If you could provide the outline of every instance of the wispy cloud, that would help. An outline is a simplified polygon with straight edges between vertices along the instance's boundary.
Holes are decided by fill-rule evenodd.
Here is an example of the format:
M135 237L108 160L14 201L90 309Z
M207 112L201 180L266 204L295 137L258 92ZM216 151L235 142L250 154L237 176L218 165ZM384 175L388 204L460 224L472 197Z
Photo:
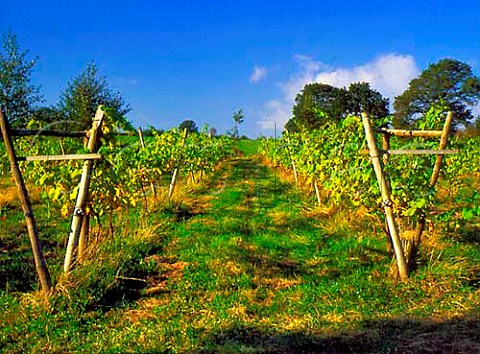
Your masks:
M250 83L257 83L263 79L265 78L268 73L268 71L266 67L259 66L255 66L251 75L249 79Z
M295 97L307 83L316 82L328 84L339 87L349 86L350 83L362 81L370 83L371 87L377 90L391 101L405 90L412 79L420 73L412 55L400 55L392 53L381 56L370 62L351 68L341 68L329 66L309 56L297 55L292 58L297 63L297 69L287 82L280 84L282 94L280 98L267 102L260 114L259 127L264 130L273 130L272 127L277 126L281 130L290 117Z
M115 77L114 80L115 83L121 85L131 85L133 86L138 84L138 80L136 78L120 77Z

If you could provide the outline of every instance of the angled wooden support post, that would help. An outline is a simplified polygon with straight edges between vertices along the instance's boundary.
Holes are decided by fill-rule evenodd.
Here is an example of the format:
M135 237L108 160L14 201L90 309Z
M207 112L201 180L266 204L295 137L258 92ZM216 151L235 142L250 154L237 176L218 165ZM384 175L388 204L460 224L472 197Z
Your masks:
M365 113L362 113L362 119L365 131L368 146L372 163L379 186L382 198L384 211L386 216L387 223L395 254L400 278L404 280L408 278L408 270L403 249L399 235L393 212L390 189L387 183L383 172L381 160L379 155L380 153L377 147L369 116Z
M85 210L88 198L91 176L94 164L94 160L86 160L84 164L75 207L72 219L71 227L64 264L64 272L67 273L71 270L73 256L78 243L83 221L85 214ZM100 146L101 129L104 112L101 105L99 106L96 113L90 133L87 147L90 153L96 153Z
M416 263L415 259L417 255L422 236L426 223L426 216L423 210L416 227L413 239L407 253L407 261L410 268L414 267ZM443 151L446 149L452 121L453 119L453 112L448 112L440 138L439 151ZM436 158L435 164L433 169L429 184L431 188L435 187L436 183L437 183L441 167L443 160L443 154L438 154Z
M18 164L11 137L9 124L0 107L0 126L8 157L10 164L11 170L20 198L26 222L28 233L30 240L36 269L42 288L43 292L49 292L51 288L51 279L43 254L38 235L38 230L34 216L30 199Z

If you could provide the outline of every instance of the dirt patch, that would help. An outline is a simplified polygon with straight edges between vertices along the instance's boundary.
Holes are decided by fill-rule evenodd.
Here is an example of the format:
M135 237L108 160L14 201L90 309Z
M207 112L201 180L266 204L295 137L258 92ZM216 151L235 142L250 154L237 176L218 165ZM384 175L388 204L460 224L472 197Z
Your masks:
M255 276L253 279L253 283L258 286L263 286L275 290L287 289L302 283L302 280L298 279L275 278L267 278Z
M17 187L15 186L0 186L0 208L14 208L20 206L20 202L18 194ZM40 189L30 186L27 187L30 199L33 204L39 203L41 199L40 193Z
M146 295L150 295L158 293L166 292L169 288L167 286L169 282L173 282L178 279L182 277L184 269L188 266L187 262L180 261L176 261L169 257L164 257L157 255L153 255L146 258L145 260L147 263L154 262L158 268L159 275L150 276L147 280L147 286L143 291Z

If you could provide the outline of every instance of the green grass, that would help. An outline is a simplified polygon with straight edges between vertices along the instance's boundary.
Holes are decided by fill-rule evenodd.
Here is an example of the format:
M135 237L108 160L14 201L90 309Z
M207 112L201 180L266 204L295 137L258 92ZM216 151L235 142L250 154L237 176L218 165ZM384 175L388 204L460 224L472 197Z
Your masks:
M139 217L132 214L126 228L124 218L118 218L115 235L101 243L90 260L76 270L69 281L60 281L54 294L48 299L20 287L14 289L5 287L0 292L0 305L4 310L0 320L0 348L9 353L34 352L74 352L223 353L434 353L449 347L452 352L474 353L480 351L479 301L480 253L475 243L452 240L447 234L441 246L430 245L422 249L423 262L410 280L401 283L388 274L392 256L386 252L384 236L376 222L357 211L337 208L330 212L312 211L313 199L280 179L278 174L260 163L254 154L255 144L250 141L239 141L239 149L245 154L228 162L203 186L185 198L180 209L173 207L170 213L157 212ZM27 272L14 268L21 262L7 258L21 250L24 262L29 251L24 241L17 242L6 231L0 234L2 244L1 269L10 276L10 284L17 284ZM49 263L61 263L62 237L52 232L51 256ZM7 210L6 230L22 230L17 210ZM41 214L40 224L46 224L46 216ZM59 268L54 274L59 279Z
M248 156L254 155L258 153L259 140L244 139L240 139L236 141L236 146L239 151Z

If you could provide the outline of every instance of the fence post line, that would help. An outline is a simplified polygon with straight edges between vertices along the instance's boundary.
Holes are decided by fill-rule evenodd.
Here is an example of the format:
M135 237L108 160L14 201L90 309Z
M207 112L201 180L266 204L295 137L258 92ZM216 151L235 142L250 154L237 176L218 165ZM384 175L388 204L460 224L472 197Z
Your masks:
M64 272L66 273L70 272L74 252L77 246L85 213L85 209L88 197L91 178L94 162L93 160L86 160L84 164L75 207L73 214L71 228L67 246L64 264ZM101 105L99 106L94 117L87 146L90 153L98 152L101 133L101 128L104 112Z
M31 203L25 183L19 167L11 137L9 124L0 107L0 125L1 131L6 148L7 154L10 164L12 175L15 181L20 198L30 240L36 269L43 291L48 293L51 289L51 278L43 254L38 235L38 230Z

